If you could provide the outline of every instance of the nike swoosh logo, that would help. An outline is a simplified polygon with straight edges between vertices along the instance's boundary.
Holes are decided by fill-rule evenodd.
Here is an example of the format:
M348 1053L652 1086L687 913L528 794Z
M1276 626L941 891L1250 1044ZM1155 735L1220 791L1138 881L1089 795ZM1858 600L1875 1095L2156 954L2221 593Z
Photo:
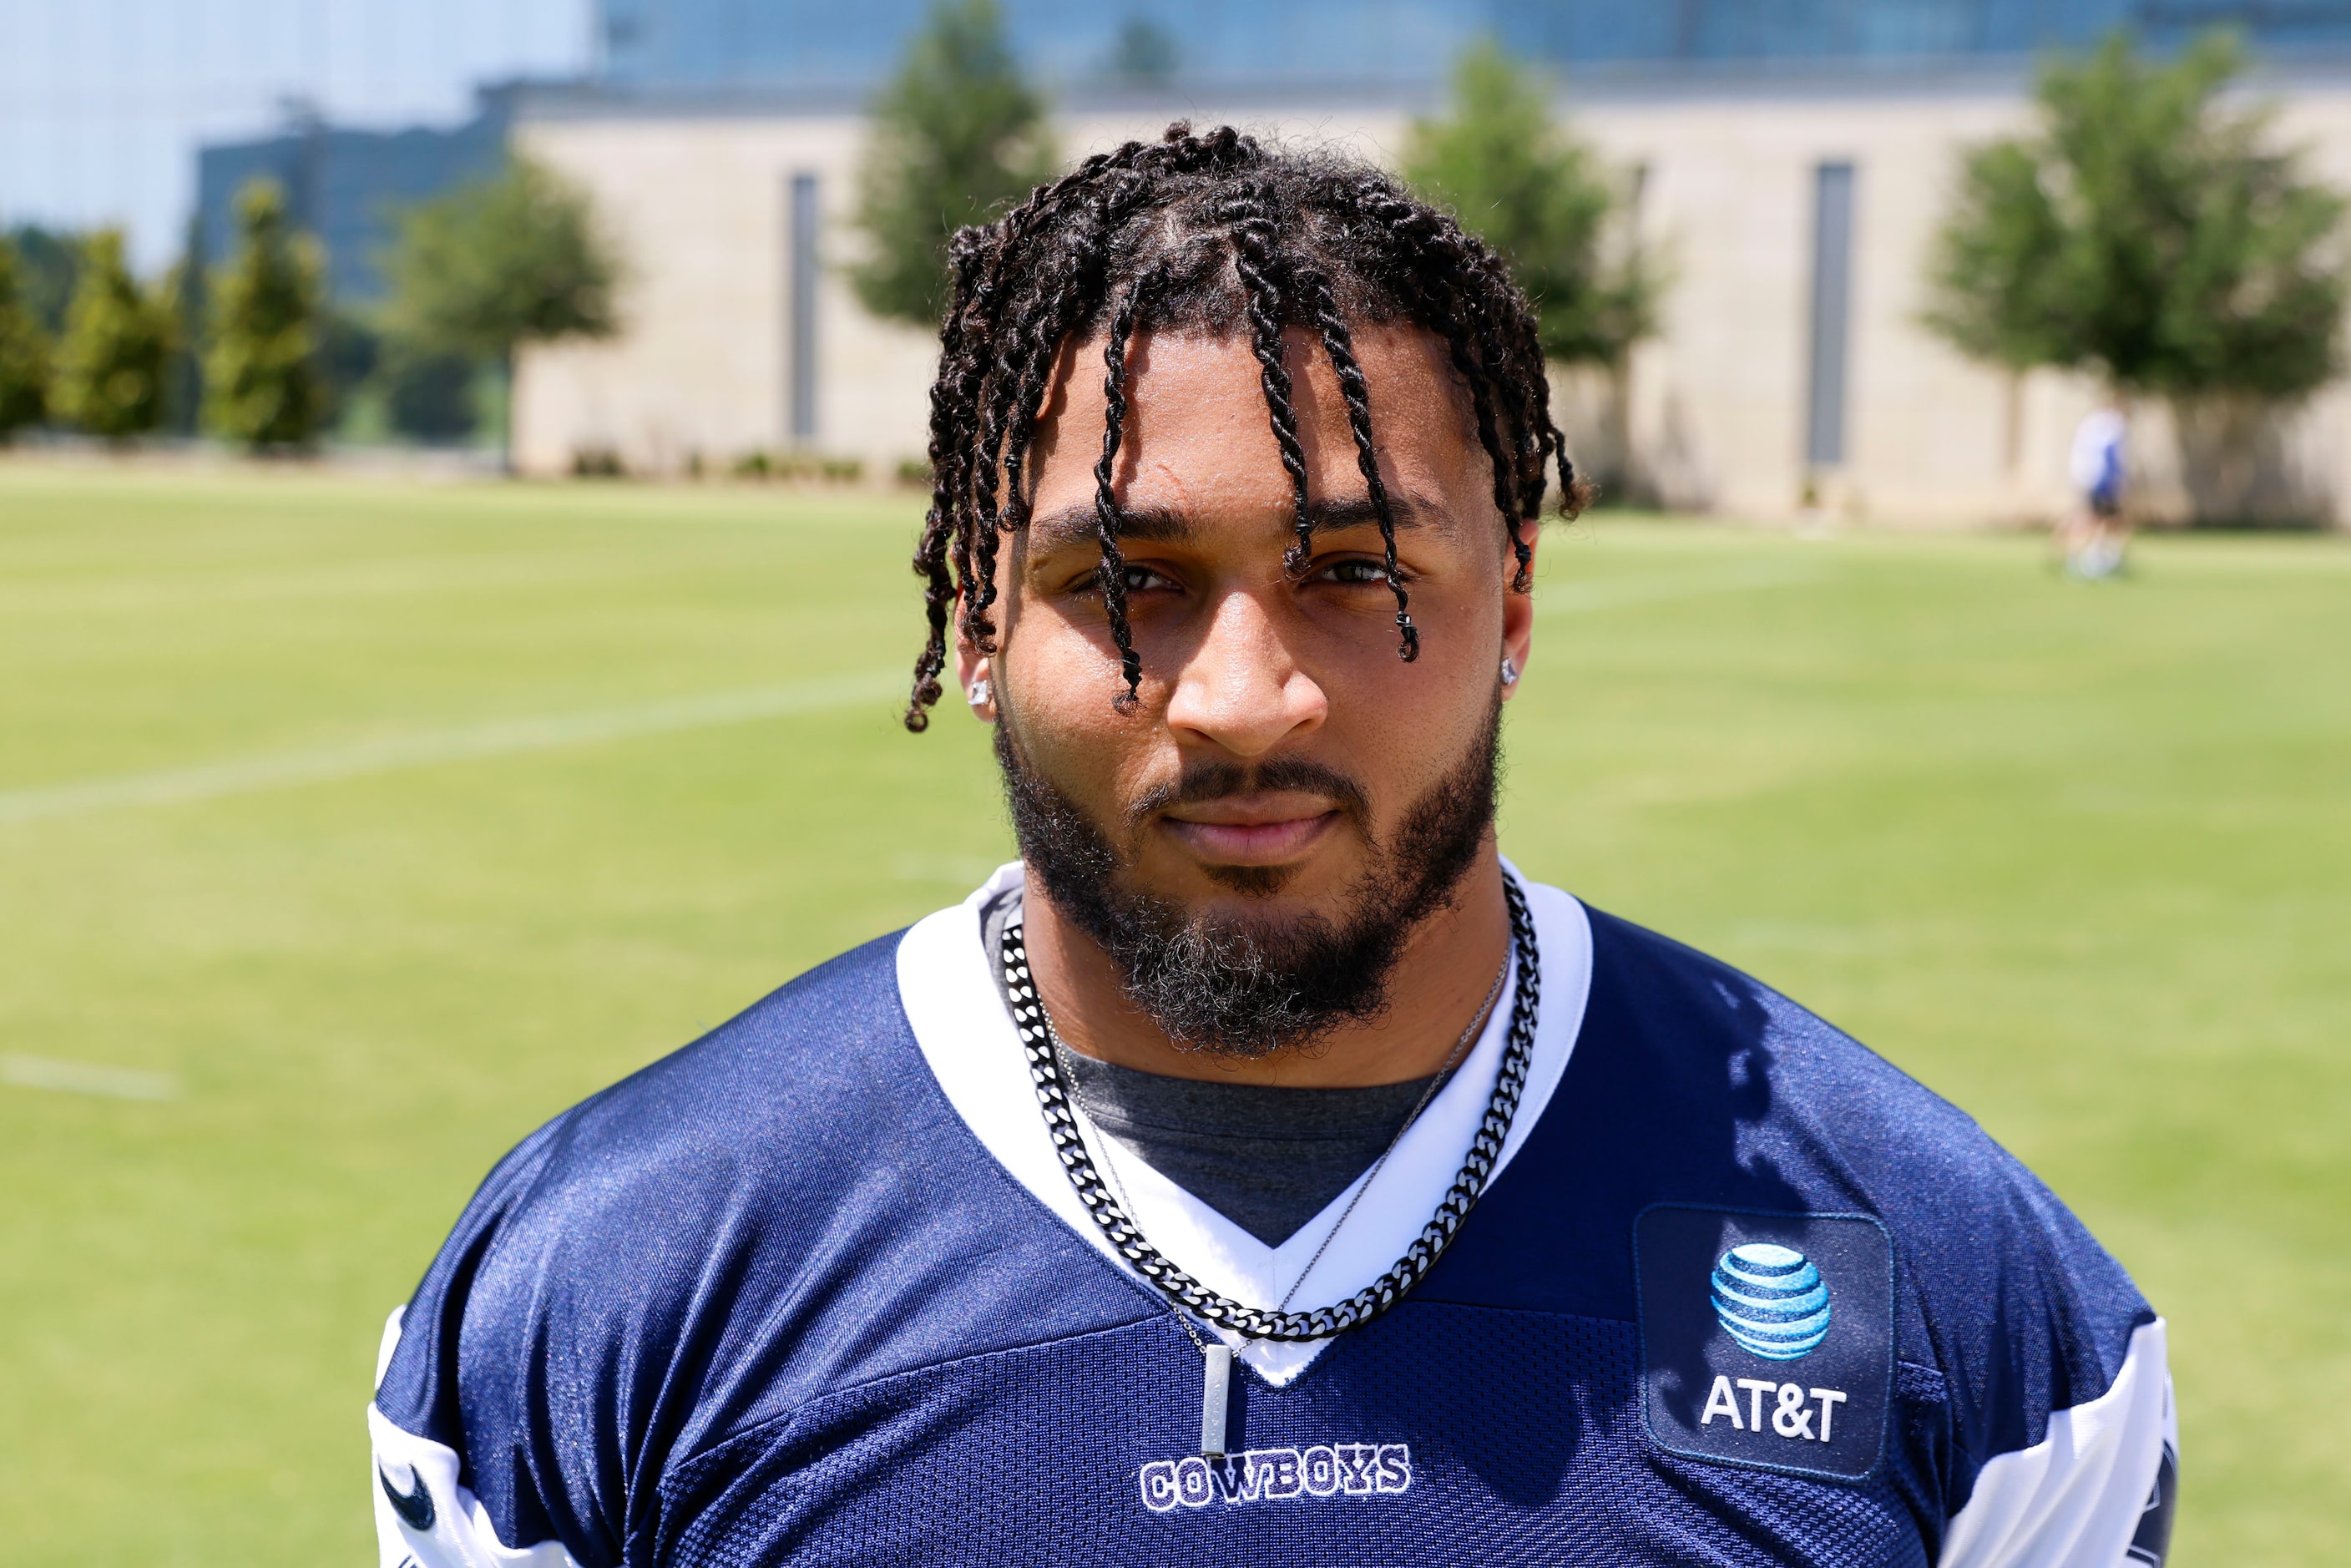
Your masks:
M379 1464L380 1484L392 1507L403 1524L412 1530L423 1533L431 1531L435 1518L435 1509L429 1489L415 1467L411 1466L413 1491L405 1493L397 1489Z

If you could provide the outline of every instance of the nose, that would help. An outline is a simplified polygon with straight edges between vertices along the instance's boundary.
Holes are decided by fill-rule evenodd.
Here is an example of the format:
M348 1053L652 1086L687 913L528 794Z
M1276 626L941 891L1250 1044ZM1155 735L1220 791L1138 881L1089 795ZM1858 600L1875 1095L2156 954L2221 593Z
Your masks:
M1180 737L1206 742L1238 758L1265 757L1289 737L1317 728L1327 714L1327 696L1318 684L1298 666L1267 608L1248 591L1235 591L1223 595L1209 619L1204 637L1178 673L1166 713L1168 726Z

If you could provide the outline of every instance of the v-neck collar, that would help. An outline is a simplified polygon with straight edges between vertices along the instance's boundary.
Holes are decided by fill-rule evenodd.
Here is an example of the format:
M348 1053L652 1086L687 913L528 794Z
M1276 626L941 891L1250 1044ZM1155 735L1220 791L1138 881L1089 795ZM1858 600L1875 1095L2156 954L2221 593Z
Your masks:
M1417 1237L1455 1178L1485 1113L1506 1040L1510 1008L1498 1003L1475 1047L1375 1172L1367 1171L1283 1243L1270 1248L1125 1148L1115 1147L1081 1116L1090 1153L1105 1176L1114 1169L1131 1218L1160 1252L1210 1289L1251 1305L1275 1306L1290 1292L1293 1311L1344 1299L1377 1280ZM1022 885L1022 866L1006 864L959 905L935 913L908 930L896 954L901 999L916 1041L947 1100L994 1158L1053 1214L1138 1281L1080 1200L1051 1146L1014 1026L1004 1006L981 932L981 912L996 898ZM1489 1183L1499 1176L1543 1114L1579 1035L1590 983L1592 939L1585 910L1572 895L1520 878L1536 926L1541 980L1540 1009L1527 1084ZM1267 1381L1279 1387L1301 1374L1330 1342L1248 1342L1229 1332L1221 1335ZM1375 1183L1349 1215L1347 1207L1367 1180ZM1515 955L1502 996L1515 990Z

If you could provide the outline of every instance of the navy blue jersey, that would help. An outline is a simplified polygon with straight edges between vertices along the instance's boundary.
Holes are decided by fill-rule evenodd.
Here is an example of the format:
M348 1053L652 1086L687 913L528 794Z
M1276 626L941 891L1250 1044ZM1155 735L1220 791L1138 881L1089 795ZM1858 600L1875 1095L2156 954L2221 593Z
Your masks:
M2108 1564L2159 1561L2168 1526L2171 1421L2161 1323L2124 1273L2044 1186L1961 1113L1776 992L1689 949L1533 886L1544 1002L1535 1066L1502 1164L1449 1251L1405 1301L1364 1329L1313 1346L1242 1345L1224 1458L1199 1455L1202 1354L1164 1301L1108 1251L1054 1162L977 934L980 898L838 958L535 1133L494 1169L392 1330L371 1413L384 1567L848 1563ZM1499 1019L1333 1238L1321 1220L1270 1249L1132 1159L1114 1170L1138 1222L1168 1256L1228 1294L1309 1307L1343 1297L1391 1263L1450 1180L1490 1088L1503 1026Z

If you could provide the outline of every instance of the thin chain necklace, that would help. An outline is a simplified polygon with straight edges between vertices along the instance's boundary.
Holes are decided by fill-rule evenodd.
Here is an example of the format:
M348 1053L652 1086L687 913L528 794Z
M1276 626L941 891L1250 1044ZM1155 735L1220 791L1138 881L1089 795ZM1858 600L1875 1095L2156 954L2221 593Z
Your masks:
M1325 1230L1321 1243L1293 1280L1278 1306L1285 1311L1349 1219L1411 1127L1445 1083L1484 1027L1510 968L1506 957L1482 1001L1437 1074L1433 1075L1387 1144L1362 1177L1351 1184L1355 1189L1344 1209ZM1101 1120L1068 1065L1068 1049L1047 1017L1046 1025L1063 1080L1071 1086L1071 1101L1087 1119L1100 1127ZM1113 1148L1106 1137L1102 1142L1102 1169L1121 1207L1134 1207L1123 1183ZM1193 1328L1189 1319L1179 1310L1174 1315L1204 1354L1208 1347Z
M1049 1134L1079 1197L1120 1256L1184 1313L1251 1339L1292 1343L1323 1339L1363 1325L1393 1307L1422 1279L1447 1248L1481 1193L1506 1142L1530 1067L1539 1004L1540 960L1532 920L1516 881L1506 873L1503 879L1517 972L1509 1035L1487 1110L1455 1181L1417 1238L1382 1277L1346 1300L1304 1312L1251 1307L1209 1290L1152 1246L1094 1166L1077 1120L1052 1030L1030 974L1022 926L1007 925L999 942L1004 983Z

